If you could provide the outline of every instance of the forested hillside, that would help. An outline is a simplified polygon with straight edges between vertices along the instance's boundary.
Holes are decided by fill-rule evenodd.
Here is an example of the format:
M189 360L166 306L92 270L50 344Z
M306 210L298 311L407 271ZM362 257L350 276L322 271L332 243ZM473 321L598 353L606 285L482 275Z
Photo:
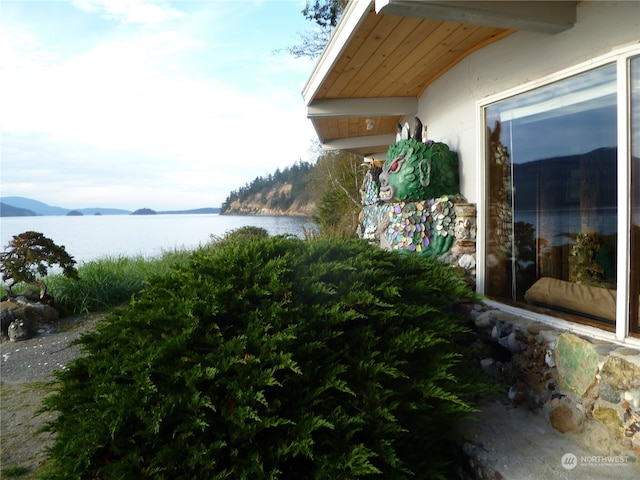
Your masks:
M311 177L310 173L313 169L313 163L299 161L290 167L270 173L265 177L260 176L244 186L231 192L223 204L221 214L247 215L314 215L315 209L310 190Z
M315 163L299 161L283 170L278 170L263 177L258 177L237 190L232 191L223 204L221 213L231 215L297 215L313 217L325 234L351 236L355 234L359 212L361 208L359 191L366 169L362 165L362 158L347 153L325 152L319 155Z

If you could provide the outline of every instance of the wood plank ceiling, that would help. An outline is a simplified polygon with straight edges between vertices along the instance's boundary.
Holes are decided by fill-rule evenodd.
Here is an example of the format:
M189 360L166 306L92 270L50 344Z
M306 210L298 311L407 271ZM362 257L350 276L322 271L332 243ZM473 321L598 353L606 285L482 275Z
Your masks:
M420 97L428 85L470 53L513 32L509 29L471 25L454 22L376 14L372 6L354 36L317 92L315 100L359 98L398 97ZM395 134L398 122L402 121L403 115L359 117L339 117L317 118L316 128L322 135L323 144L337 139L389 134ZM352 152L364 156L386 151L388 144L351 149ZM373 129L367 130L366 118L371 118Z
M471 53L513 33L514 29L407 16L376 14L373 1L331 67L318 85L308 105L310 109L327 101L354 99L413 99L417 100L431 83ZM333 141L336 145L335 149L346 150L362 156L381 156L388 149L390 137L395 135L398 123L402 121L405 115L412 115L417 112L395 112L391 115L384 112L358 112L348 108L341 114L333 115L329 112L319 115L309 114L322 144L330 148ZM351 144L345 144L344 139L352 139Z

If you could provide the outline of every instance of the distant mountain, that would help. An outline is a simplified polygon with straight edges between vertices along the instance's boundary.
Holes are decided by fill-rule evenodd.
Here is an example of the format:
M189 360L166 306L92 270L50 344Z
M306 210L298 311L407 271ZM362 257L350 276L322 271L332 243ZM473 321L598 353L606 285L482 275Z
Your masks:
M0 211L0 216L47 216L86 215L128 215L133 213L129 210L112 208L78 208L74 209L55 206L51 206L45 203L29 198L17 196L8 196L4 197L0 197L1 206ZM220 213L220 208L198 208L200 209L168 211L156 212L162 214L205 214Z
M10 196L6 197L0 197L1 202L14 207L31 210L37 215L66 215L71 209L64 208L55 206L51 206L39 201L24 197L14 196Z
M108 215L118 215L129 214L132 212L128 210L109 208L89 208L79 209L65 208L57 206L52 206L42 202L29 198L17 196L8 196L4 197L0 197L0 201L5 204L20 209L26 209L32 211L35 215L50 216L64 216L73 211L86 215L93 215L97 214ZM1 216L6 216L3 209Z
M23 208L20 208L0 202L0 217L6 217L29 216L37 216L37 214L31 210Z
M160 214L219 214L222 210L219 208L200 208L198 209L185 210L167 211L160 211L156 213Z

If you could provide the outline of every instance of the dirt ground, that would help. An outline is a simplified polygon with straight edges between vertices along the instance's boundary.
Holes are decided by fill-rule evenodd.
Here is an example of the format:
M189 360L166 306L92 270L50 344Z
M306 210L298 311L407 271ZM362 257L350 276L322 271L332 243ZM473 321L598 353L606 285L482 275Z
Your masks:
M54 437L48 433L38 433L39 429L52 419L50 412L38 414L42 406L42 401L54 388L51 384L53 371L61 369L71 360L81 354L80 347L68 345L83 333L95 327L98 322L104 318L104 313L85 316L67 318L56 324L43 326L35 337L21 342L10 342L4 338L0 347L0 478L28 480L37 478L38 472L46 462L46 448L52 444Z

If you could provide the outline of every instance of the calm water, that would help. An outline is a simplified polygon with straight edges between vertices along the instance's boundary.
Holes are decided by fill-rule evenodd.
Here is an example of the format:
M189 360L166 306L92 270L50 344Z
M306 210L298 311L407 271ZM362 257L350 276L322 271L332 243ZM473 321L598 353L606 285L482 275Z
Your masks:
M52 239L58 245L63 245L68 253L79 263L107 256L141 256L150 257L160 255L164 251L180 248L192 249L207 243L210 239L210 235L221 236L230 231L245 226L254 226L264 228L272 235L291 234L302 237L305 228L313 228L314 224L309 219L300 217L269 217L223 216L214 214L141 215L66 216L6 217L0 218L0 238L2 250L6 247L12 236L27 231L37 231Z

